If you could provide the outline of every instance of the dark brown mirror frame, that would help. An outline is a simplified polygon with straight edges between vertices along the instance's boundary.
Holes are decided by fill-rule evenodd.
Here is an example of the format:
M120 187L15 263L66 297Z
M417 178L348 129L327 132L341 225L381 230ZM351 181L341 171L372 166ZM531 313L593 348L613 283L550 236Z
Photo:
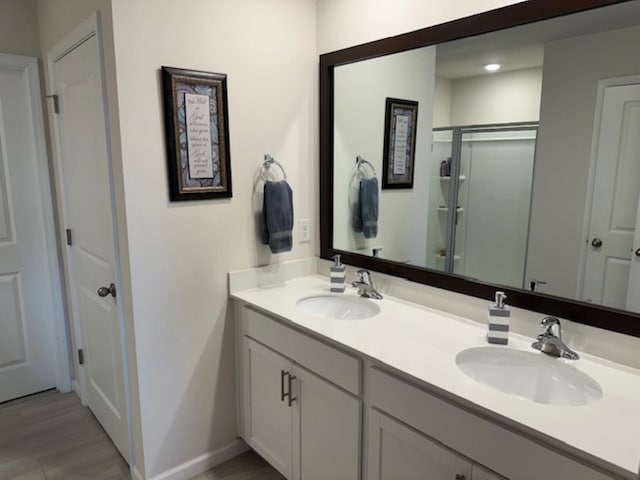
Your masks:
M334 93L333 89L334 69L337 66L490 32L614 4L623 3L629 0L532 0L446 23L325 54L320 56L320 223L321 257L327 259L339 252L347 264L407 279L416 282L480 298L492 299L497 289L507 292L510 305L546 314L551 314L583 324L633 336L640 337L640 315L624 311L549 295L484 283L459 276L334 249L333 244L333 105Z

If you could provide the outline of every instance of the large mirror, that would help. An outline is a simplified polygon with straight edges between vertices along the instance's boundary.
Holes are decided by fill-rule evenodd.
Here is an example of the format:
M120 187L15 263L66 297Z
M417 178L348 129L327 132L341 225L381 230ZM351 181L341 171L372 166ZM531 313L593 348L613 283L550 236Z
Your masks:
M478 285L507 287L520 304L542 310L564 305L564 313L579 312L577 320L608 328L607 318L615 330L640 336L638 317L615 312L640 312L640 58L636 48L640 43L640 0L628 1L450 41L430 44L430 30L407 39L405 48L386 55L381 40L359 60L355 51L324 55L323 128L332 130L321 135L324 181L332 187L322 202L323 219L323 255L341 251L358 263L446 287L449 276L455 289L485 296L487 291ZM482 32L483 17L491 27L521 7L516 6L476 17L475 28Z

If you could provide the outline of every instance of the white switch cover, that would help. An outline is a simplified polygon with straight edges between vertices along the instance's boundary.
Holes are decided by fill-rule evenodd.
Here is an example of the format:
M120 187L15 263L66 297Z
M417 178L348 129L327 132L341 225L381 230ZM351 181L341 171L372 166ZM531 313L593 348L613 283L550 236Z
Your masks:
M307 219L299 219L299 243L306 243L310 242L310 221L307 217Z

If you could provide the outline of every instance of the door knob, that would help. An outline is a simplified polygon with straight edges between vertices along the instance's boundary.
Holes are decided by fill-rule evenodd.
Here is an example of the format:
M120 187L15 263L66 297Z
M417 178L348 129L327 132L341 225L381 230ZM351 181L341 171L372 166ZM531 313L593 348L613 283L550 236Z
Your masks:
M97 292L100 297L106 297L110 295L115 298L116 296L116 287L114 283L111 283L109 287L107 287L103 286L99 288Z
M640 257L640 248L639 248L635 250L635 256Z
M603 243L602 239L596 237L592 240L591 244L594 248L598 248L602 247Z

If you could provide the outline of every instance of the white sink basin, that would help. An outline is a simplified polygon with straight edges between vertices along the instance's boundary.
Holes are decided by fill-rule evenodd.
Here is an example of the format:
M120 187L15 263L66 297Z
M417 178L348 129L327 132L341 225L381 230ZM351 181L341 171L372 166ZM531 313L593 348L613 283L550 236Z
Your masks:
M363 298L344 295L321 295L302 299L297 302L297 308L307 313L320 317L336 319L363 319L375 316L380 312L380 307L371 300Z
M508 394L542 404L565 406L575 406L591 404L599 400L603 394L601 387L593 378L560 360L538 352L527 352L507 348L487 347L476 347L461 351L456 358L457 365L464 373L476 381Z

